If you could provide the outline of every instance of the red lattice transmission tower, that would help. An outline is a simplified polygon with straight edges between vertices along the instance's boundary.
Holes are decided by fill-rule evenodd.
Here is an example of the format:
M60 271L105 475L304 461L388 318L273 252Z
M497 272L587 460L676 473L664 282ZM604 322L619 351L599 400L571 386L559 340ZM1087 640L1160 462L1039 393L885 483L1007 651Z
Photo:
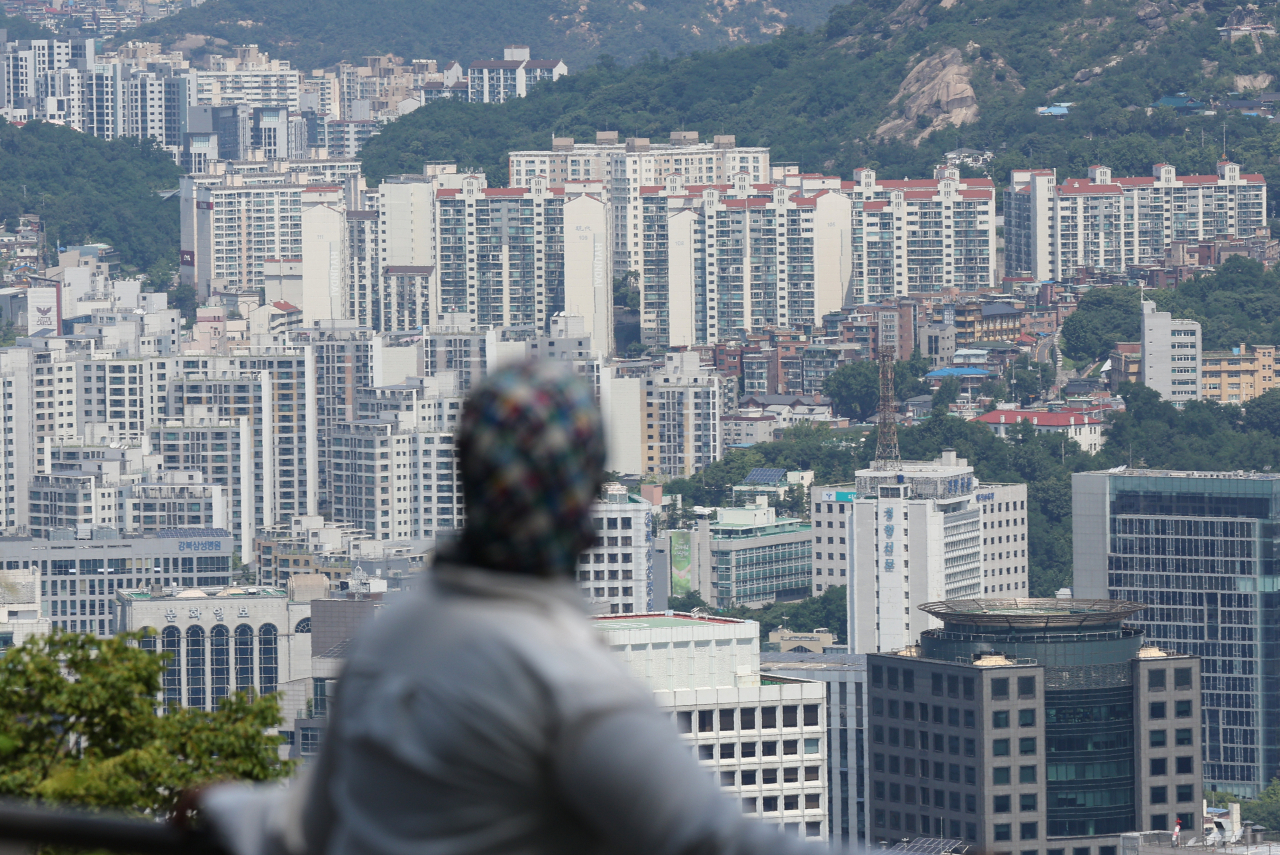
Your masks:
M877 355L879 371L880 391L878 407L878 435L874 468L884 470L894 470L902 468L896 426L896 406L894 382L894 371L895 355L893 347L883 345L878 348Z

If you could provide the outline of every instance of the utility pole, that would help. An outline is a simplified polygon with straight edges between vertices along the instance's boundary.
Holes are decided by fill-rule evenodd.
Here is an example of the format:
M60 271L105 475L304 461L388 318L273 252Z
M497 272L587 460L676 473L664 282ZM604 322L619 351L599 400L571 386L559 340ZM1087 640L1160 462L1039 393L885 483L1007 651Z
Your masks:
M901 469L901 461L896 428L896 414L894 380L894 366L895 348L881 343L877 352L879 370L880 390L878 406L878 435L876 453L872 468L887 471Z

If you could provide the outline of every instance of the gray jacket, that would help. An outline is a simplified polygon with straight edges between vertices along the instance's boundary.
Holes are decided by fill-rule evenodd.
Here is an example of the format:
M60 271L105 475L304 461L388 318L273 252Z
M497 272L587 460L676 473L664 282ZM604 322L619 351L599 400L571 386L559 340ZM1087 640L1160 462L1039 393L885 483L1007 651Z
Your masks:
M438 564L429 583L364 629L354 646L340 681L321 755L307 783L271 796L241 787L217 788L203 800L216 827L238 855L269 855L281 851L319 855L418 855L641 853L648 855L814 852L813 846L745 816L695 761L645 687L633 680L586 619L576 587L565 582Z

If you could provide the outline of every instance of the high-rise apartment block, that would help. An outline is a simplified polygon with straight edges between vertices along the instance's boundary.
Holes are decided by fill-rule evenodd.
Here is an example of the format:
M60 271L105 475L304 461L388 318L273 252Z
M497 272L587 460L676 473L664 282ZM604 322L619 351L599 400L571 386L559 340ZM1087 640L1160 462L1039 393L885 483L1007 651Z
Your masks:
M1201 742L1198 657L1144 642L1143 632L1124 623L1144 606L1107 600L1007 600L951 600L922 606L942 626L922 633L918 644L892 653L868 653L869 738L868 790L869 840L882 844L917 836L959 839L984 852L1018 852L1022 855L1117 855L1123 834L1137 831L1196 831L1201 817Z
M551 151L518 151L509 153L509 182L512 187L531 187L534 179L544 177L553 189L584 180L603 182L613 209L611 250L616 271L640 271L644 259L641 204L642 188L660 185L667 175L682 175L688 185L724 184L739 172L745 172L753 182L762 183L770 178L769 149L764 147L739 147L733 135L716 136L711 144L699 142L697 131L673 132L669 143L651 143L648 138L632 138L620 143L617 132L597 132L595 144L578 144L571 138L554 138Z
M1165 399L1179 406L1190 400L1199 400L1201 395L1201 325L1195 320L1173 318L1170 312L1156 312L1156 304L1142 299L1140 382L1158 392Z
M827 584L844 584L840 577L848 575L850 652L869 653L911 645L930 624L928 617L913 613L923 603L943 599L1027 595L1026 484L980 484L968 462L947 449L939 460L931 462L902 461L901 469L860 469L853 485L830 485L812 488L815 581L823 576Z
M635 402L644 426L641 457L642 470L648 474L670 477L688 477L722 456L720 431L721 379L718 373L702 364L697 353L685 351L667 354L661 367L644 381L643 398ZM626 398L619 396L612 401L615 416L622 419L635 412Z
M602 488L600 498L592 504L591 518L597 534L595 543L578 556L577 580L583 595L592 610L602 614L640 614L652 612L662 604L655 604L653 512L651 503L637 495L630 494L624 485L609 483Z
M504 48L504 60L485 60L472 62L468 68L469 100L473 103L501 103L511 98L525 96L532 85L543 80L553 81L569 72L563 60L532 60L529 46L513 45Z
M1087 179L1069 179L1057 185L1055 170L1014 170L1005 195L1007 274L1043 280L1069 279L1086 270L1121 273L1133 266L1162 264L1173 241L1198 240L1221 236L1250 237L1266 227L1266 184L1262 174L1242 174L1239 165L1226 160L1219 162L1216 175L1179 176L1173 166L1156 163L1151 177L1114 178L1110 167L1092 166Z
M1270 639L1272 621L1280 602L1275 580L1280 574L1273 552L1274 529L1280 516L1280 476L1264 473L1126 470L1074 474L1073 479L1073 552L1076 595L1146 603L1148 608L1128 620L1160 646L1201 657L1203 677L1193 685L1204 709L1181 725L1205 735L1204 776L1205 787L1254 798L1280 773L1280 659Z
M669 174L662 184L641 187L639 232L644 250L636 270L640 273L642 342L663 347L714 343L771 327L819 327L823 315L843 307L851 270L849 244L851 206L848 197L823 190L807 197L786 187L754 183L749 172L737 172L723 185L691 186L683 174Z

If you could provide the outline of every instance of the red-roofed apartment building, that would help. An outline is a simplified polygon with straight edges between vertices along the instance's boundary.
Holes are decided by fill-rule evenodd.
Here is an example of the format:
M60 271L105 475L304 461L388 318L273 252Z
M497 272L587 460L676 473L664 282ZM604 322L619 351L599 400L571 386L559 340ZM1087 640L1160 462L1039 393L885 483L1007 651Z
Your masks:
M1172 241L1194 241L1222 236L1251 237L1266 229L1266 185L1262 174L1242 174L1236 163L1221 161L1215 175L1179 176L1169 164L1155 164L1151 177L1113 178L1108 166L1091 166L1088 179L1069 179L1058 186L1054 170L1013 170L1004 201L1007 276L1029 276L1040 281L1068 279L1087 268L1102 272L1122 273L1132 266L1162 264Z
M474 103L501 103L509 98L526 96L529 86L542 80L555 80L569 72L563 60L531 60L529 46L511 45L504 48L504 60L474 61L468 68L469 100Z
M1082 413L1070 412L1050 412L1015 410L994 410L973 420L986 424L997 436L1008 438L1015 427L1025 421L1032 424L1037 433L1049 433L1062 434L1078 443L1083 451L1096 454L1105 443L1102 421Z

